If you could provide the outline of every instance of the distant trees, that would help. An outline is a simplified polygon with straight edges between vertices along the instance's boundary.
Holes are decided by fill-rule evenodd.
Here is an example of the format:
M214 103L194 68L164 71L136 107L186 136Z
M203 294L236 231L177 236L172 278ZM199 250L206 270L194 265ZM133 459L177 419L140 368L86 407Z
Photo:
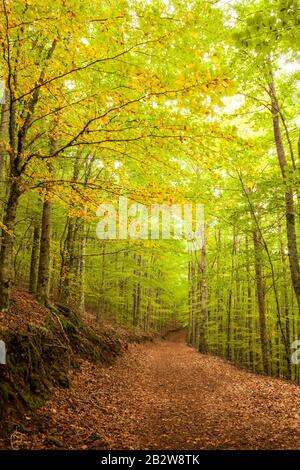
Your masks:
M211 220L217 243L209 236L207 270L209 318L205 334L209 352L215 353L260 372L287 377L299 381L299 371L291 363L291 342L299 336L299 207L298 200L299 172L298 137L299 118L294 99L296 93L298 68L296 64L299 58L295 43L299 38L299 0L283 1L277 4L264 0L247 4L231 6L232 11L240 20L230 28L236 49L232 55L237 75L238 92L245 97L245 101L229 120L233 126L231 153L223 163L223 180L222 184L215 176L210 178L210 184L218 191L213 207L208 204L209 210L214 211ZM190 329L201 316L201 305L198 301L190 322ZM194 297L197 281L190 278L190 296ZM208 169L218 175L220 159ZM197 344L195 337L189 338L192 343Z

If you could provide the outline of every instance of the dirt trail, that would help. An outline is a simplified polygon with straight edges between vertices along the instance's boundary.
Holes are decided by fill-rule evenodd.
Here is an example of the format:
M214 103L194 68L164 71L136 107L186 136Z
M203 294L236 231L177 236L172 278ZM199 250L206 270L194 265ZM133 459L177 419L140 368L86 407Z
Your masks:
M300 388L284 381L258 376L239 369L218 358L201 355L184 343L182 334L176 334L163 341L140 345L131 345L128 352L111 368L101 368L84 361L80 371L72 373L73 388L69 390L55 390L53 397L38 413L39 419L27 445L34 448L53 448L61 446L65 448L124 449L217 449L300 448Z

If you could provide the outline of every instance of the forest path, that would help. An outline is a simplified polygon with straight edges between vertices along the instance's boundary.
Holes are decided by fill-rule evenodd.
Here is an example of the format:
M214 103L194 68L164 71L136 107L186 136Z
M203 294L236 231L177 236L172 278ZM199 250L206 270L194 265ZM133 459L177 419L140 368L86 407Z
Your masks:
M300 448L300 387L278 380L249 373L225 362L219 358L200 354L185 344L181 335L175 334L164 341L130 346L128 351L111 368L101 368L84 361L80 371L71 372L73 387L69 390L54 390L52 398L38 413L38 426L35 431L32 443L33 448L51 448L59 446L66 448L123 449L213 449Z

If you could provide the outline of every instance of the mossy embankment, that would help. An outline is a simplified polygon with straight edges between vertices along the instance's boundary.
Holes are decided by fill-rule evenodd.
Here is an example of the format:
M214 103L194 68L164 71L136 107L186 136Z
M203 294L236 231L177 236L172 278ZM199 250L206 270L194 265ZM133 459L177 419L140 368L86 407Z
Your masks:
M0 365L0 435L6 436L17 426L22 426L22 417L31 413L48 399L52 387L72 387L68 375L70 368L79 368L81 359L86 359L98 364L109 365L126 349L129 341L139 341L150 337L130 333L120 329L97 324L89 318L89 322L77 313L63 306L56 306L50 310L40 306L33 297L26 293L15 292L13 298L11 311L0 317L0 339L4 340L7 348L7 365Z

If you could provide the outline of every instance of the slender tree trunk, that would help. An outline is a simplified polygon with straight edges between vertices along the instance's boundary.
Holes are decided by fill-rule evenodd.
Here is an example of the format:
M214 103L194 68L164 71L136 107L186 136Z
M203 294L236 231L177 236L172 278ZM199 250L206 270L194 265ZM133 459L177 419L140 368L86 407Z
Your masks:
M52 203L49 194L46 194L43 204L42 214L41 235L40 242L39 265L38 272L37 295L39 302L46 306L51 306L49 298L50 288L50 273L51 251L52 218ZM58 148L58 143L52 136L50 139L50 151L53 152ZM47 162L49 173L53 173L52 161ZM54 49L56 43L54 41Z
M223 305L224 301L223 296L223 286L221 280L221 251L222 247L221 238L221 232L219 227L216 239L217 247L217 254L216 263L217 271L216 276L215 295L217 300L216 307L217 336L217 354L223 354L223 343L222 339L223 335L223 316L224 312Z
M197 333L196 328L197 327L196 314L198 306L196 303L196 293L197 295L196 286L196 264L194 260L190 260L189 263L189 309L190 313L189 324L189 335L188 333L189 340L189 344L196 346L197 337Z
M103 240L102 255L101 253L102 259L101 269L100 286L100 295L97 314L97 319L99 322L101 318L105 315L106 311L105 290L105 280L106 260L106 242L107 241Z
M0 268L0 311L9 311L10 292L13 279L13 258L14 234L17 210L21 193L19 183L18 165L19 161L15 151L16 149L16 137L15 114L16 105L11 101L11 88L6 103L10 108L2 115L1 121L4 139L1 150L3 157L2 162L6 160L5 144L6 120L8 121L9 163L9 168L8 172L9 180L7 187L8 191L7 206L3 218L3 227L1 235ZM3 163L3 170L6 164Z
M39 225L37 221L35 221L34 226L34 227L31 256L30 268L29 285L29 291L34 294L36 293L37 287L38 264L39 260L39 248L40 232Z
M17 210L20 194L21 194L16 181L12 181L10 188L10 192L7 204L7 208L4 217L3 222L5 229L2 230L1 248L0 255L0 311L8 311L9 307L9 300L13 277L12 267L13 255L13 236L15 227Z
M267 339L266 318L265 293L265 289L263 276L262 269L262 259L261 246L260 235L254 227L253 234L253 242L254 248L255 266L256 286L257 302L258 300L259 320L260 334L261 346L262 358L263 370L267 375L269 371L268 354Z
M246 238L246 262L247 284L247 320L246 325L247 323L248 343L248 367L253 368L254 361L253 358L254 354L253 347L254 349L253 332L252 307L252 292L251 277L250 264L249 247L249 243L247 235Z
M135 285L134 290L133 297L134 295L133 302L133 324L134 326L138 326L140 322L141 301L141 286L139 282L137 281ZM140 275L141 265L141 258L139 254L137 257L138 270L135 273L136 277Z
M286 264L286 257L284 245L282 235L282 227L280 221L279 224L280 250L282 266L283 282L283 291L284 309L285 325L286 351L287 373L287 378L291 379L292 374L291 365L291 355L290 346L291 342L290 337L290 313L288 295L288 280Z
M86 243L86 232L85 221L82 221L83 227L82 225L82 230L79 249L80 249L79 268L79 308L80 312L84 312L85 310L85 265Z
M74 241L75 220L73 217L68 219L68 224L67 234L64 245L63 252L60 278L59 300L63 303L68 304L70 292L70 279L72 268L73 261Z
M189 316L188 337L188 344L193 344L193 308L192 287L192 260L189 260L188 263L188 308Z
M207 274L206 270L207 268L206 245L206 238L204 233L202 242L201 257L200 264L198 266L200 273L200 281L199 285L200 289L200 314L199 323L198 350L203 353L207 352L208 348L206 337L206 330L205 332L208 316L208 302L207 279Z
M5 186L5 171L7 160L8 153L6 147L8 140L8 136L9 114L9 102L7 96L5 101L1 108L0 129L0 195L3 196L3 189Z
M231 337L232 335L232 306L233 288L234 276L235 266L235 262L237 243L236 230L233 226L233 238L231 258L231 266L230 287L228 293L227 316L227 335L226 356L228 359L232 359Z
M45 200L43 204L42 223L40 245L39 267L38 272L38 276L37 295L38 299L43 305L48 306L50 305L49 296L50 267L51 232L52 204L49 200Z
M68 304L70 295L70 291L71 277L73 273L74 263L74 253L76 234L78 226L78 218L69 216L67 220L67 234L63 244L63 248L61 251L61 268L60 279L59 298L62 303ZM76 184L79 178L80 163L81 151L75 157L73 172L72 182ZM79 266L81 261L79 256Z
M293 191L292 184L287 173L288 165L285 151L283 143L280 125L280 110L275 87L272 71L270 71L271 78L269 86L269 93L271 98L273 125L274 137L279 165L284 183L286 188L285 193L285 208L286 226L288 245L288 251L290 270L292 282L297 302L299 314L300 314L300 270L298 257L297 236L296 236L294 195Z
M241 345L243 340L242 336L243 332L243 326L242 324L243 318L241 306L241 283L240 276L239 253L240 249L239 242L239 238L237 235L236 248L236 257L235 276L234 280L235 286L234 311L234 335L235 339L234 344L234 357L236 362L241 363L242 361L242 356Z

